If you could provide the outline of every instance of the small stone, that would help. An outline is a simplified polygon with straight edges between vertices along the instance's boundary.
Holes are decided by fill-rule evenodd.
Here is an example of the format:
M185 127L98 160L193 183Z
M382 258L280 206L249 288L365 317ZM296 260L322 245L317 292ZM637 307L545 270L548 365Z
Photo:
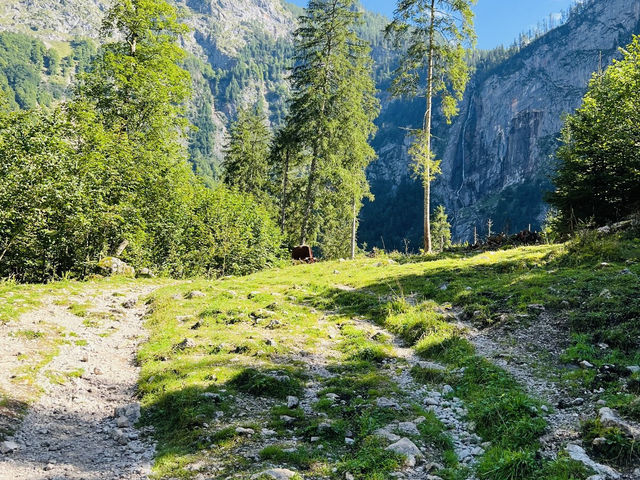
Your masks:
M266 437L272 437L277 435L277 433L276 431L264 428L261 430L261 434Z
M202 397L206 398L215 402L216 403L220 403L222 402L222 398L219 394L211 392L203 392Z
M189 348L193 348L197 345L195 341L193 339L189 338L185 338L184 340L174 346L175 351L176 350L181 350L179 351L185 350Z
M546 311L546 309L543 305L539 304L531 304L527 307L529 311L529 312L535 314L540 314Z
M129 419L125 416L121 416L116 419L116 423L119 428L127 428L131 426Z
M606 438L598 437L599 438L595 438L592 442L592 445L597 448L606 445L607 441Z
M542 404L541 409L543 412L548 413L549 409L547 406L548 405L543 405Z
M347 472L346 474L345 472L345 480L355 480L355 478L352 474Z
M581 368L586 369L590 369L594 368L594 365L589 362L585 360L584 360L579 363L579 364Z
M337 394L333 393L329 393L325 395L326 397L326 398L335 403L339 398L339 397Z
M131 298L122 303L122 306L127 309L130 309L134 307L137 303L137 299L133 298Z
M423 457L422 453L416 445L412 441L407 438L403 438L395 443L387 447L386 450L391 451L395 453L400 455L404 455L407 459L407 466L414 466L416 463L416 459Z
M425 397L424 403L425 405L432 406L439 406L441 403L441 398L433 396L431 396L426 398Z
M454 388L449 385L445 385L443 388L443 394L446 395L454 393Z
M20 447L16 442L12 441L4 441L0 443L0 453L5 454L11 453L18 450Z
M206 294L200 291L196 290L189 292L186 296L187 299L191 299L200 298L206 297Z
M448 284L445 283L443 284L438 288L442 291L446 291L448 288Z
M322 433L332 431L333 429L333 427L331 423L327 422L323 422L318 425L318 432Z
M398 431L402 434L412 436L418 436L421 434L420 433L417 427L414 423L410 422L400 422L397 428Z
M399 407L398 403L389 399L385 397L380 397L376 400L376 404L378 408L384 408L399 409Z
M612 298L612 294L610 290L608 289L603 289L599 295L599 297L610 299Z
M280 420L284 422L284 423L288 425L293 423L295 422L295 418L286 415L282 415L281 417L280 415Z
M299 398L295 396L288 396L287 399L287 404L288 408L293 409L297 408L299 406L300 402Z
M628 366L627 369L633 374L639 373L640 371L640 366Z
M310 442L313 443L315 443L319 441L320 439L321 438L317 436L313 436L310 438Z
M237 434L244 435L251 435L255 434L255 431L253 429L249 428L237 427L235 431Z
M590 468L599 474L611 479L616 480L621 478L620 474L610 467L608 466L599 464L590 459L585 450L578 445L573 444L569 444L566 449L571 459L581 463Z
M261 478L266 477L276 480L290 480L296 476L296 472L287 469L277 468L270 469L259 473L252 476L251 479L257 479Z
M349 437L345 437L345 444L348 445L353 445L355 444L355 440L354 439Z
M385 429L380 428L373 432L376 436L386 439L391 442L395 442L400 441L401 437Z
M103 373L103 372L100 368L96 367L95 367L93 371L94 374L97 375L102 375Z
M579 398L574 399L572 403L573 406L580 406L584 404L585 400L583 398L577 397Z
M89 359L87 355L83 355L80 360L81 362L86 363L87 363Z

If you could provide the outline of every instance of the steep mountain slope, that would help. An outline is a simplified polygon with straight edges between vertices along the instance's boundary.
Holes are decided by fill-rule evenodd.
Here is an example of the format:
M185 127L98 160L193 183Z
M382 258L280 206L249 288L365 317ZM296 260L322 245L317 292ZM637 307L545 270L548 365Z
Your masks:
M578 107L592 73L601 66L605 68L617 54L618 48L627 44L633 34L640 34L640 0L596 0L586 3L582 11L572 16L566 24L551 31L490 71L479 71L471 82L459 115L449 131L438 130L443 173L436 183L435 201L445 204L453 221L455 238L466 240L472 238L475 225L482 234L486 233L488 219L493 219L494 231L524 229L530 224L538 228L544 219L545 207L542 200L543 190L550 188L549 177L553 170L552 157L556 148L563 115ZM379 202L365 210L365 227L370 227L369 218L379 218L379 208L388 208L387 218L405 218L407 223L399 225L401 232L415 244L420 240L420 209L407 212L407 205L420 205L420 188L408 180L406 146L400 137L389 142L381 142L380 159L372 171L372 179ZM371 242L380 243L380 236L399 249L397 233L379 224L377 231L366 230Z

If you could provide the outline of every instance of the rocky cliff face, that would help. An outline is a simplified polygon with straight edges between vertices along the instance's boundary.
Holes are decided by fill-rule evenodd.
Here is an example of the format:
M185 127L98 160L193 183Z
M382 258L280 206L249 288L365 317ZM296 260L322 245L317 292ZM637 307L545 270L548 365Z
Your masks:
M453 221L455 238L471 239L475 225L481 233L486 232L488 219L493 219L493 231L508 230L512 232L529 226L539 227L545 217L545 208L542 198L543 190L550 188L549 176L553 173L553 158L564 114L572 112L579 106L591 75L601 66L606 67L617 54L618 48L627 44L633 34L640 34L640 0L594 0L583 12L576 14L564 25L551 31L490 71L478 73L471 82L458 117L447 131L439 130L438 136L444 139L439 150L443 172L435 186L436 202L445 204ZM407 175L406 143L386 144L380 151L380 161L371 171L378 194L388 195L389 187L400 184Z

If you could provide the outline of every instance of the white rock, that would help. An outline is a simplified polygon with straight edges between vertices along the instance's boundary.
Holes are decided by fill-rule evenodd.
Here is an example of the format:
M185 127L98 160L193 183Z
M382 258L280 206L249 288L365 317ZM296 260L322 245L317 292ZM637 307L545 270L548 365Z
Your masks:
M443 394L446 395L453 393L454 391L453 387L452 387L449 385L445 385L443 388Z
M402 438L397 442L387 447L386 450L391 451L397 454L406 456L409 459L413 457L414 459L423 457L422 453L418 447L408 438Z
M387 441L395 442L400 441L401 437L385 429L380 428L373 432L376 436L383 438L389 440Z
M640 439L640 429L624 421L611 409L607 407L599 409L599 419L603 426L617 428L624 432L635 440Z
M616 480L621 478L620 474L610 467L599 464L590 459L583 448L574 444L569 444L566 449L569 455L573 460L581 463L608 479Z
M639 373L640 371L640 366L628 366L627 368L632 374Z
M579 364L581 368L586 369L591 369L595 366L589 362L585 360L584 360L579 363Z
M20 447L18 444L12 441L4 441L0 443L0 453L5 454L11 453L19 449Z
M397 430L402 434L412 436L418 436L421 434L420 433L415 423L409 422L402 422L398 424Z
M116 419L116 423L119 428L126 428L131 426L129 419L125 416L121 416Z
M439 397L435 397L431 396L426 398L425 399L424 401L425 405L435 406L439 406L441 404L441 400Z
M264 428L260 431L263 436L270 437L277 435L277 433L276 431Z
M399 409L399 405L395 402L389 399L384 397L381 397L377 399L376 403L377 407L382 408L386 408Z
M270 469L254 475L250 479L257 479L263 477L268 477L277 480L288 480L293 478L296 474L296 472L287 469L276 468Z
M295 396L288 396L287 399L287 404L288 408L293 409L298 407L300 402L299 398Z
M254 430L249 428L237 427L236 430L235 430L237 434L244 435L251 435L255 434L255 431Z

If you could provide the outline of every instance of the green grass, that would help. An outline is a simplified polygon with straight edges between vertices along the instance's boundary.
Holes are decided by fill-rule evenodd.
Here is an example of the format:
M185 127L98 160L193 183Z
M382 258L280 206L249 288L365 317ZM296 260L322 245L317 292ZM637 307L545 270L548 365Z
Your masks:
M414 381L435 386L450 383L463 401L478 434L492 445L480 461L476 474L481 479L560 480L584 480L589 474L564 456L553 462L542 460L537 453L546 425L540 400L530 397L510 374L477 355L463 328L452 322L452 306L481 327L521 317L523 325L537 321L528 305L543 304L549 313L566 319L573 336L561 360L569 364L587 359L597 366L612 362L621 367L640 363L639 346L620 333L625 331L636 332L633 320L640 317L640 283L629 280L640 274L640 242L631 233L594 241L585 237L569 244L417 257L395 255L273 269L249 276L171 285L153 296L153 313L146 323L152 336L138 356L143 368L140 386L146 422L155 425L158 444L157 478L188 478L188 463L202 460L203 451L222 460L221 476L250 475L269 462L290 465L305 475L341 479L348 473L359 479L386 479L399 465L371 434L376 428L417 415L418 406L398 411L376 409L376 398L402 396L393 378L402 361L394 358L388 335L379 336L353 319L361 319L388 329L427 360L441 362L447 369L413 368ZM443 426L432 418L421 427L423 445L429 445L444 468L438 475L447 480L464 479L467 472L458 464ZM620 383L608 382L603 396L611 406L633 419L640 410L637 393L620 394ZM283 405L286 395L300 395L302 387L310 382L320 383L319 398L310 417ZM279 440L266 447L256 437L237 435L231 417L276 430ZM592 387L596 374L566 368L556 375L575 391ZM328 348L333 349L327 367L333 377L316 378L307 363ZM236 452L254 450L261 459L257 465ZM241 397L262 407L238 418L246 405ZM220 394L217 404L202 400L205 391ZM281 441L293 436L300 439L294 451ZM186 299L187 292L200 289L207 297ZM176 346L189 337L195 346L182 350ZM540 365L539 372L558 370L556 365ZM331 428L318 432L323 421L330 422ZM346 434L352 435L353 445L345 445ZM607 343L605 351L596 344Z

